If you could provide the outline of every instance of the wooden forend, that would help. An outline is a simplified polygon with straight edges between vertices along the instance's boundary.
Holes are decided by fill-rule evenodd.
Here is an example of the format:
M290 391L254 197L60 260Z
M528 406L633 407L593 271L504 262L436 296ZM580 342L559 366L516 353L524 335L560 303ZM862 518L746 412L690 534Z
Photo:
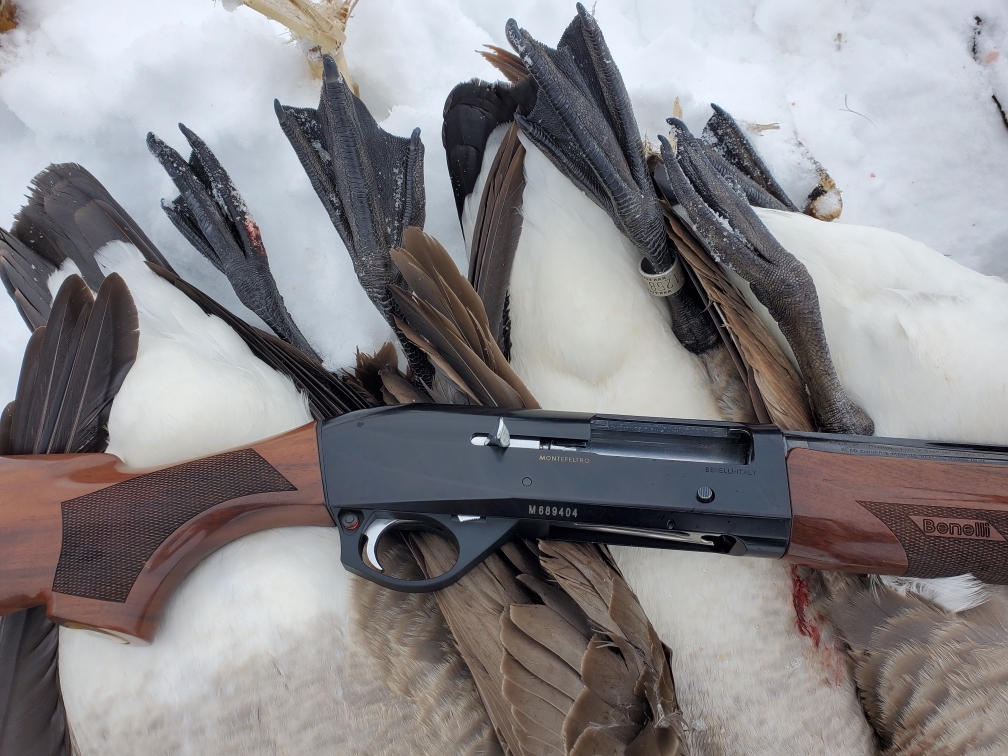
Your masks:
M164 603L182 578L212 551L242 536L262 530L291 525L333 526L324 501L315 422L287 433L229 452L153 470L128 470L117 457L105 454L53 455L0 457L0 614L44 603L52 620L86 626L151 641Z
M982 464L841 454L798 448L789 451L787 463L793 517L791 539L784 559L822 569L931 578L971 573L987 582L1008 584L1008 465Z

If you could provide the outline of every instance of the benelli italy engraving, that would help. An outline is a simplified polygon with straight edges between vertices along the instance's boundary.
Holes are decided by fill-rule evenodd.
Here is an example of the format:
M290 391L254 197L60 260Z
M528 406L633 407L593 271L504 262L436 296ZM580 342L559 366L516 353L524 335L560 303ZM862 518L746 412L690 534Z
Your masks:
M743 475L754 476L757 472L754 470L744 468L740 468L705 466L705 473L710 473L732 475Z

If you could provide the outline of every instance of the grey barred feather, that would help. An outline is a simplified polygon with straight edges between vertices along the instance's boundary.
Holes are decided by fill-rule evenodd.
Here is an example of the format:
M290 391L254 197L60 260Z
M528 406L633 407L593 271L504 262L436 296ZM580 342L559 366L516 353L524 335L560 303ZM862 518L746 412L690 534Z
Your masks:
M405 593L385 589L369 581L351 577L351 619L360 627L367 646L367 655L376 661L383 680L390 690L409 697L419 706L422 720L417 727L444 727L446 718L457 734L452 744L456 753L474 756L495 756L503 752L480 700L466 665L452 639L450 631L432 594ZM390 574L411 579L423 576L406 543L387 537L378 544L380 562Z
M843 638L850 644L855 674L867 715L883 741L885 756L976 754L1004 753L1008 746L1008 735L1003 726L1008 710L1008 593L992 587L993 596L983 605L952 615L917 597L888 590L872 590L859 580L833 598L830 610Z

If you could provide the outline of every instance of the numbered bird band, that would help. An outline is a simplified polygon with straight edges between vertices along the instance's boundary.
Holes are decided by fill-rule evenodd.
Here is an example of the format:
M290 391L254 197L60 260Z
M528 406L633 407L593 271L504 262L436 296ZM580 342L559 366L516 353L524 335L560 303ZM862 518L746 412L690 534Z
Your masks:
M680 258L676 256L674 263L669 269L661 273L652 273L653 268L648 258L642 258L640 264L640 272L650 291L655 297L668 297L679 291L685 283L685 272Z

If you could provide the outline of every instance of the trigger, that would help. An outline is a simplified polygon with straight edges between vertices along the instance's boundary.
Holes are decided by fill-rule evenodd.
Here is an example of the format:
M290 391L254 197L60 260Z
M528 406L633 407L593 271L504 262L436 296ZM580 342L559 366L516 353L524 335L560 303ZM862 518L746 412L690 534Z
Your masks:
M376 552L377 544L384 532L394 526L409 521L400 519L380 518L373 521L367 528L364 534L365 542L365 557L370 566L378 572L384 572L379 562Z

